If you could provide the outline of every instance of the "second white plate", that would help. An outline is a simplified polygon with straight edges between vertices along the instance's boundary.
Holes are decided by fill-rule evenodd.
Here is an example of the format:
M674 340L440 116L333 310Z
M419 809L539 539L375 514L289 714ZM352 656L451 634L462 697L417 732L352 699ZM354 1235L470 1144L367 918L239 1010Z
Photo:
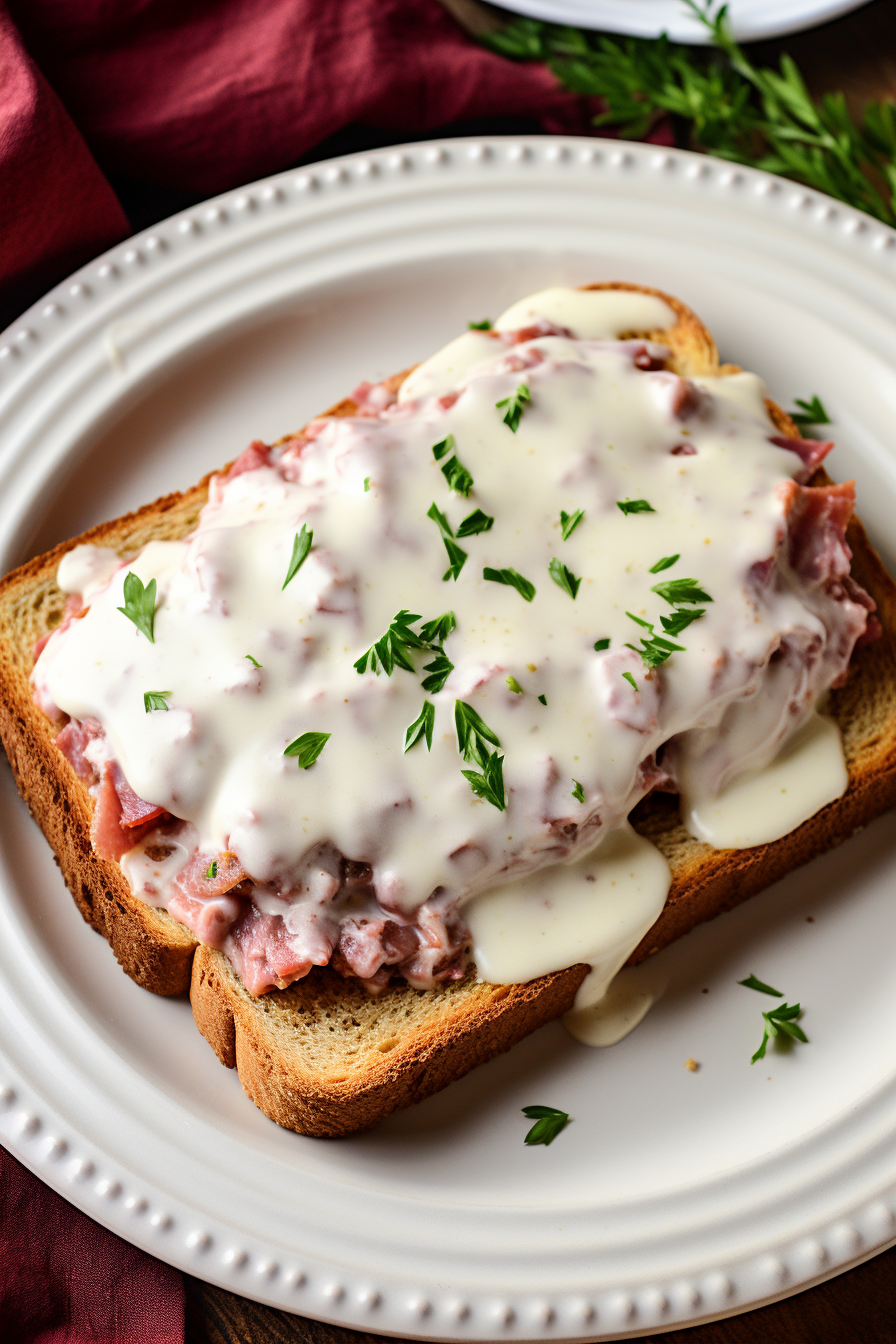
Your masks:
M553 1025L429 1101L345 1142L310 1141L279 1129L257 1112L195 1031L187 1004L149 997L122 975L105 944L83 925L5 769L0 780L0 1135L26 1164L103 1224L191 1273L302 1314L418 1339L605 1339L646 1333L755 1305L854 1263L896 1237L896 989L891 950L896 940L896 847L891 818L661 954L670 989L640 1028L613 1050L591 1053ZM833 473L857 479L861 513L892 566L896 498L896 234L796 185L696 156L598 141L540 139L419 145L347 158L231 193L128 241L56 289L0 339L0 568L199 476L235 455L252 437L278 438L360 382L406 366L465 327L543 285L625 277L678 294L706 319L726 357L762 372L779 402L819 392L837 423ZM809 1045L750 1067L761 1030L759 998L735 984L751 971L803 1002ZM522 1105L561 1105L575 1120L550 1148L525 1149Z

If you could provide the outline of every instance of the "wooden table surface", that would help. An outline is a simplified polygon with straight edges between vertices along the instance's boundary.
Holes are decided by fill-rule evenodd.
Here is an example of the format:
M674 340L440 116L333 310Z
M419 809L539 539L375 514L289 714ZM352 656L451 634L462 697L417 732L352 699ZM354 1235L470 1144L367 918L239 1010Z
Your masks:
M810 1290L761 1309L722 1321L655 1336L666 1344L790 1344L896 1344L896 1247L860 1266ZM855 115L869 98L896 97L896 0L875 0L849 15L814 31L755 46L754 53L768 60L786 49L802 68L813 95L836 89L843 90ZM384 1338L330 1326L259 1305L187 1276L187 1344L376 1344ZM483 31L495 22L496 12L472 0L441 0L470 31Z

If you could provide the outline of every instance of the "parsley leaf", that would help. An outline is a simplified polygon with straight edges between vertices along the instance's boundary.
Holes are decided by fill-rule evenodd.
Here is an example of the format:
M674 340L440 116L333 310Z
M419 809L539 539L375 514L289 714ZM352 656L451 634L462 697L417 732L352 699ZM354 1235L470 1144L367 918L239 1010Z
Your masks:
M455 723L459 750L465 761L472 761L483 768L489 755L488 744L497 747L501 746L499 738L485 723L474 708L460 699L455 700Z
M524 694L524 690L513 675L509 675L505 678L505 682L514 694Z
M427 749L431 751L434 721L434 705L428 700L424 700L421 712L417 719L410 725L406 731L404 746L405 754L423 738L426 742Z
M795 399L796 405L802 410L791 412L791 419L800 428L808 428L816 425L831 424L831 420L817 395L813 395L811 401L806 401L799 398Z
M660 621L664 630L667 634L674 635L680 634L688 625L702 617L705 613L705 609L683 610L679 609L670 617L660 615Z
M291 757L297 757L300 769L308 769L316 762L331 735L327 733L310 731L302 734L285 749L283 755Z
M488 531L493 527L494 517L486 514L478 507L474 512L467 516L458 527L456 535L462 537L483 533Z
M489 567L483 567L483 579L514 587L527 602L531 602L536 592L535 586L512 568L497 569Z
M547 706L547 702L545 694L540 694L537 698L542 705Z
M490 319L484 319L481 321L476 322L472 321L468 322L468 329L473 330L482 330L484 331L492 329L492 323Z
M363 483L364 492L369 492L370 488L371 476L366 476Z
M424 639L410 628L412 623L420 619L419 615L402 609L394 618L384 636L373 644L353 665L360 675L369 670L378 675L381 669L391 678L395 665L413 673L417 670L410 658L410 649L428 649L429 645Z
M640 691L633 675L629 672L623 672L622 677L628 681L636 691Z
M570 537L585 515L585 510L580 508L570 515L562 509L560 514L562 538L566 541Z
M617 501L617 507L626 515L631 514L651 512L657 512L644 498L635 500Z
M424 691L434 693L442 690L454 665L447 657L442 649L434 650L435 656L433 661L424 665L424 670L431 674L424 678L421 684Z
M694 604L713 601L712 597L700 588L696 579L690 578L682 578L663 582L652 587L651 591L657 594L671 605L676 606L680 604Z
M450 563L449 568L443 576L443 581L447 581L450 576L456 581L463 568L468 554L453 539L453 533L446 517L433 502L427 514L439 527Z
M752 973L749 977L737 983L743 986L751 989L774 997L783 998L783 993L771 987L758 979Z
M247 654L243 656L249 660L252 664L254 668L259 669L263 667L251 654Z
M300 532L295 535L292 554L287 572L281 591L290 583L304 563L311 549L313 537L313 530L309 530L304 523Z
M599 638L594 644L593 647L595 651L602 651L608 649L611 641L609 637Z
M573 782L574 786L571 792L573 797L578 801L584 803L585 799L585 795L583 785L578 781L574 779Z
M496 408L508 407L502 421L516 434L524 411L531 402L531 394L527 384L520 383L512 397L507 397L495 403Z
M569 1122L569 1114L553 1107L537 1106L527 1106L522 1108L522 1112L527 1118L536 1120L536 1124L532 1126L526 1135L524 1141L527 1146L549 1145Z
M495 752L487 756L481 773L473 770L461 770L462 775L467 779L474 794L485 799L500 811L506 810L506 798L503 777L503 765L504 757Z
M655 574L663 571L675 564L680 558L680 554L676 554L671 556L665 557L656 562L649 570L649 573Z
M149 691L144 693L143 699L144 703L144 709L146 713L153 711L162 710L167 711L169 707L166 702L166 698L172 695L172 691Z
M126 616L150 642L154 642L154 619L157 584L155 577L145 586L136 574L129 572L125 578L123 588L125 605L116 609Z
M463 467L454 453L455 441L453 434L448 434L445 439L434 445L432 450L436 461L440 461L449 451L453 454L449 460L443 464L441 469L450 488L460 494L468 496L473 486L473 478L467 469ZM449 535L452 535L448 527Z
M218 868L217 860L213 860L209 865L206 871L205 876L206 880L211 881L215 880L217 876L217 866Z
M649 632L649 637L641 636L641 648L627 642L625 646L638 653L645 665L649 668L654 668L664 663L674 651L684 651L684 647L655 634L653 624L642 619L630 612L626 612L627 616Z
M803 1043L808 1043L808 1039L801 1027L795 1022L801 1013L801 1004L788 1005L786 1003L762 1014L765 1025L762 1042L751 1059L751 1064L765 1057L767 1043L770 1038L777 1038L781 1033Z
M560 561L558 557L552 557L548 566L548 570L555 583L575 599L582 581L581 577L576 577L568 567Z
M430 644L443 642L456 628L456 619L453 611L449 611L423 624L420 631L421 639Z

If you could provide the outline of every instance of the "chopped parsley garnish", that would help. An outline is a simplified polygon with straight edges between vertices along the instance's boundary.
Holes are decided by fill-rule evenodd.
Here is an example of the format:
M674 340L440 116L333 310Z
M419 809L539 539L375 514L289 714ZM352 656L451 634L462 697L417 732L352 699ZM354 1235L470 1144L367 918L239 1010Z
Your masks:
M555 583L570 595L575 600L582 578L574 575L570 569L556 557L552 557L548 566L548 570Z
M292 554L287 572L281 591L290 583L304 563L311 549L313 537L313 530L309 530L304 523L300 532L295 535Z
M424 700L423 707L419 716L408 728L405 735L404 752L408 751L422 739L426 740L427 750L431 750L434 720L434 705L428 700Z
M503 778L503 765L504 757L496 752L487 757L481 773L474 770L461 770L462 775L467 779L474 794L495 806L500 812L506 809L506 797Z
M301 769L307 769L316 762L331 735L327 733L310 731L302 734L290 744L284 751L285 756L298 758L298 764Z
M817 425L828 424L832 422L818 396L814 395L810 401L806 401L799 398L795 399L795 404L801 410L791 412L791 420L800 428L807 428Z
M484 319L477 322L472 321L468 322L468 329L473 330L492 330L492 323L490 319Z
M649 570L650 574L655 574L664 571L676 563L680 558L680 554L676 554L671 556L665 557L656 562Z
M442 690L454 665L447 657L442 649L434 650L435 657L433 661L424 665L424 670L431 674L422 680L422 689L427 692L435 693Z
M211 881L215 880L217 876L217 869L218 867L217 860L213 860L209 865L206 871L205 876L206 880Z
M512 397L507 397L495 403L496 408L508 407L502 422L509 426L512 432L516 433L525 408L531 403L531 394L527 385L520 383Z
M486 514L482 510L477 508L474 512L470 514L462 521L458 527L456 535L462 537L483 533L488 531L493 527L494 517Z
M627 647L638 653L647 668L653 668L662 664L676 651L684 651L684 647L655 634L653 624L642 619L630 612L626 612L627 616L649 632L649 637L641 636L641 648L626 642Z
M578 781L574 779L573 782L574 787L571 792L573 797L579 802L585 803L585 795L583 785Z
M593 646L595 651L602 651L608 649L611 643L609 636L596 640Z
M680 634L688 625L702 617L705 613L705 609L678 610L670 617L660 615L660 621L664 630L667 634L674 635Z
M542 705L547 706L547 702L545 694L540 694L537 698Z
M166 698L172 695L172 691L149 691L144 693L143 699L145 712L148 713L152 711L161 710L167 711L169 707L166 702Z
M524 694L524 690L513 675L509 675L505 678L505 682L514 694Z
M371 477L367 475L364 479L363 487L365 492L369 492L370 488Z
M455 441L453 434L449 434L446 438L433 446L433 454L436 461L440 461L449 452L453 453L451 458L443 464L441 469L450 488L461 495L468 496L473 486L473 478L469 471L463 467L454 453Z
M501 743L496 734L487 726L474 708L458 698L455 702L455 723L459 750L465 761L472 761L483 768L490 754L487 746L500 747Z
M499 570L491 567L483 567L483 579L514 587L527 602L531 602L536 592L535 586L512 568L504 568Z
M768 995L779 998L783 998L784 994L758 979L755 975L751 975L737 984Z
M584 517L586 511L581 508L570 514L562 509L560 515L562 536L563 540L567 540L572 534Z
M630 672L624 672L622 675L623 679L627 680L637 692L639 689L634 677Z
M657 512L644 498L635 500L617 501L617 507L625 514L631 514L651 512Z
M243 656L249 660L252 664L254 668L259 669L263 666L250 654L247 654Z
M454 535L446 517L433 502L427 514L439 527L450 563L449 568L443 576L443 581L447 581L450 576L456 581L463 567L468 554L453 539Z
M155 577L145 586L136 574L129 572L125 578L123 588L125 605L116 609L129 619L150 642L154 642L154 619L157 584Z
M456 628L456 619L453 611L449 611L423 624L420 631L421 637L426 643L442 643Z
M369 670L378 675L381 669L391 678L395 665L413 673L416 671L410 656L410 649L429 649L429 643L409 627L421 617L403 608L394 618L384 636L373 644L353 665L360 675Z
M651 591L657 594L671 605L676 606L683 604L694 604L713 601L712 597L699 587L697 580L692 578L682 578L666 581L652 587Z
M770 1038L776 1038L782 1033L788 1037L807 1044L809 1040L796 1020L801 1014L801 1004L788 1005L784 1003L767 1012L763 1012L762 1016L765 1023L765 1028L761 1044L751 1058L751 1064L765 1057L767 1043Z
M570 1118L568 1114L556 1108L541 1106L527 1106L522 1108L522 1112L527 1118L537 1120L526 1135L524 1141L527 1146L549 1145L568 1123Z

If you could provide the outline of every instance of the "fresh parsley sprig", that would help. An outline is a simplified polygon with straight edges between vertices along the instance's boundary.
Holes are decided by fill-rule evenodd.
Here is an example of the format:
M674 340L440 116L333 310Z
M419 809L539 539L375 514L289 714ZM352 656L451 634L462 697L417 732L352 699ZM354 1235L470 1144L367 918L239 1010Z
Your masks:
M794 60L782 55L777 69L755 66L732 35L726 6L710 0L684 0L708 32L712 45L708 50L671 43L664 35L655 41L641 38L621 39L524 18L512 19L502 30L481 39L493 49L512 59L547 62L559 82L576 93L603 98L606 110L594 119L597 125L613 125L623 137L643 139L658 120L671 115L682 147L706 151L726 159L789 177L865 211L888 224L896 225L896 109L888 99L867 104L861 124L853 122L844 94L836 92L814 101Z
M584 803L585 799L584 787L580 782L574 779L573 782L574 787L571 792L573 797L579 802Z
M524 1141L527 1146L549 1145L569 1122L569 1114L556 1108L535 1105L522 1108L522 1112L527 1118L537 1120L526 1135Z
M385 634L368 649L353 665L360 675L369 670L378 675L382 669L390 678L396 666L413 673L417 671L410 657L410 650L429 649L430 645L421 635L411 629L412 624L420 619L419 615L402 608L393 619Z
M503 765L504 757L496 752L490 754L486 759L481 773L474 770L461 770L462 775L469 781L472 792L494 806L500 811L504 811L506 807L506 796L503 775Z
M796 398L795 403L800 410L791 412L790 417L799 428L810 428L814 426L828 424L832 422L818 396L814 394L810 401Z
M713 601L712 597L699 587L698 580L691 578L680 578L662 582L652 587L651 591L657 594L671 605L676 606L683 604L696 604Z
M462 465L454 452L455 446L454 435L449 433L445 439L434 445L432 450L436 461L440 461L449 452L453 453L450 459L442 465L441 469L450 488L463 496L468 496L473 487L473 478L470 472Z
M301 530L294 538L293 549L286 576L283 583L281 591L288 585L300 570L310 552L313 540L313 531L303 524Z
M680 558L680 553L662 558L649 568L649 573L656 574L665 570L675 564Z
M531 602L537 590L533 584L512 567L498 569L490 567L483 567L483 579L501 584L514 587L527 602Z
M777 1038L781 1033L802 1043L808 1043L808 1039L796 1020L801 1015L801 1007L799 1003L791 1005L784 1003L762 1014L765 1025L762 1042L751 1058L751 1064L765 1057L767 1044L770 1038Z
M460 699L455 700L455 720L458 748L465 761L473 761L482 768L489 755L489 746L500 747L501 743L495 732L488 727L474 708Z
M424 700L421 712L417 719L410 725L406 731L404 747L405 754L422 739L426 742L427 750L431 750L432 742L435 710L433 704L428 700Z
M460 523L456 532L457 537L463 537L480 534L491 530L494 523L494 517L485 514L483 510L477 508Z
M208 881L212 881L216 879L218 866L217 860L212 860L209 865L205 873L205 879Z
M424 665L424 670L430 674L422 680L421 685L423 690L430 693L436 693L442 690L454 666L442 649L436 649L433 661Z
M524 411L531 402L531 394L527 384L520 383L513 395L502 399L495 403L497 409L508 407L502 421L513 433L517 432Z
M454 534L446 517L433 501L426 515L438 525L449 560L449 567L443 576L443 581L447 581L451 576L456 582L467 559L467 552L457 545Z
M779 998L784 998L784 994L761 981L755 975L751 974L746 978L737 984L755 991Z
M524 689L513 675L509 675L504 679L511 692L518 695L525 694Z
M166 697L169 697L174 693L170 691L146 691L143 697L145 713L161 710L168 711L169 707L166 702Z
M262 665L255 659L253 655L247 653L244 657L250 661L255 669L261 669Z
M425 643L430 644L442 643L458 627L454 611L448 611L422 625L420 631L421 637Z
M567 541L585 516L585 509L579 508L572 513L568 513L562 509L560 515L562 539Z
M570 569L555 556L551 558L548 567L548 571L554 582L574 599L576 598L582 579L574 575Z
M123 586L125 605L116 609L126 616L150 642L154 642L154 621L157 586L155 577L145 586L136 574L129 572L125 578Z
M302 734L286 747L283 754L288 757L297 757L299 768L307 770L316 762L332 734L328 733L310 731Z
M492 329L492 324L491 320L486 318L480 321L468 321L468 329L475 330L487 331Z
M617 506L625 515L650 512L657 512L646 499L617 501Z

